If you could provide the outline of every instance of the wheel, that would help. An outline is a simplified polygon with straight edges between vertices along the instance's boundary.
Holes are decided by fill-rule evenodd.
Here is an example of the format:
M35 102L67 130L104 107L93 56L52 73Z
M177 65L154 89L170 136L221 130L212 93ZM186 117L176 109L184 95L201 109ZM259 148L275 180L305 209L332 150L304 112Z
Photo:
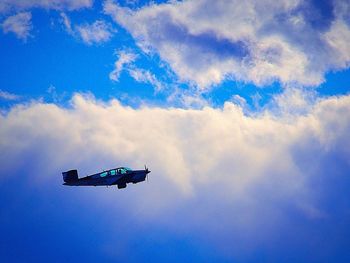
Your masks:
M127 185L125 184L119 184L117 185L118 189L121 189L126 188Z

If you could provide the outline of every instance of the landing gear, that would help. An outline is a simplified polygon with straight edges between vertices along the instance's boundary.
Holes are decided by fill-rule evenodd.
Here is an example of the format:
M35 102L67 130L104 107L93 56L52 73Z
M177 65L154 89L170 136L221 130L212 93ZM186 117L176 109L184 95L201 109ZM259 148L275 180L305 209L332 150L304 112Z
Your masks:
M118 189L121 189L126 188L127 184L126 186L126 182L125 184L119 184L117 185Z

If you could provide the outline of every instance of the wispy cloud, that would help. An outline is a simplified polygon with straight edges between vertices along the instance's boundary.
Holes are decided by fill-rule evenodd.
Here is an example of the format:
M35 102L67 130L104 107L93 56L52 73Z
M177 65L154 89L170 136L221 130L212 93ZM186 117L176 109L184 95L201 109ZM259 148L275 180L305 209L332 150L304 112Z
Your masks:
M13 33L20 39L26 41L29 36L30 38L30 32L32 29L32 24L31 20L32 16L30 12L22 12L24 13L19 13L15 15L9 17L1 24L4 33L9 33L9 32Z
M157 77L148 70L138 68L134 67L136 68L129 68L128 71L130 75L135 81L140 82L147 83L153 86L156 92L163 90L163 86L162 82L159 81Z
M100 44L109 41L113 36L116 31L110 24L102 20L97 20L91 24L86 24L88 23L73 26L71 21L65 13L61 13L62 21L65 27L67 32L72 35L81 39L85 43L89 45L96 44Z
M202 109L202 108L207 106L211 106L211 102L207 99L206 99L198 92L191 90L186 90L180 89L176 86L171 92L167 98L167 102L171 104L173 104L179 107L187 109Z
M83 42L87 44L96 44L106 42L110 40L113 35L115 31L109 24L101 20L98 20L94 22L95 23L80 25L76 26L76 30Z
M83 8L91 7L93 3L93 0L49 0L51 1L43 0L0 0L0 13L6 13L11 11L28 10L32 8L42 8L46 9L65 10L75 10Z
M126 71L135 81L142 83L147 83L153 86L156 92L162 91L166 85L162 82L149 70L137 67L134 62L137 60L137 56L135 52L125 50L121 50L117 52L118 58L115 63L113 71L109 75L110 79L114 81L119 81L119 78L122 71Z
M74 29L73 31L71 20L69 18L65 13L61 12L61 15L60 13L62 20L62 22L67 32L68 33L72 35L74 35Z
M20 96L12 93L10 93L6 91L0 90L0 98L6 100L17 100L21 97Z
M15 34L20 39L26 41L28 37L31 37L30 32L33 27L31 19L32 17L30 10L34 8L42 8L48 10L50 9L63 11L68 10L68 11L77 10L83 8L87 8L92 6L94 0L53 0L49 1L45 0L28 0L24 1L20 0L2 0L0 3L0 14L7 15L12 13L17 12L17 14L6 17L2 24L2 28L5 33L11 32ZM95 31L94 34L85 33L87 42L92 42L97 41L106 36L101 36L101 33ZM68 17L65 17L65 23L69 22ZM95 36L99 34L94 40L93 35ZM94 28L89 31L95 30Z
M114 81L119 81L120 75L121 73L125 68L127 66L134 62L136 60L137 56L135 53L121 50L117 52L118 59L116 60L113 71L109 74L109 78Z

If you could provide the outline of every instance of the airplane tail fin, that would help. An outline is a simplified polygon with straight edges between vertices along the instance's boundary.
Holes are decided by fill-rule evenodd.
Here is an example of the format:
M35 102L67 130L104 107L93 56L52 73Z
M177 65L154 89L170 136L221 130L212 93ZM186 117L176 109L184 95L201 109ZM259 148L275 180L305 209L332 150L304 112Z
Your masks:
M68 183L71 182L78 180L78 174L77 170L70 170L66 172L62 172L64 182Z

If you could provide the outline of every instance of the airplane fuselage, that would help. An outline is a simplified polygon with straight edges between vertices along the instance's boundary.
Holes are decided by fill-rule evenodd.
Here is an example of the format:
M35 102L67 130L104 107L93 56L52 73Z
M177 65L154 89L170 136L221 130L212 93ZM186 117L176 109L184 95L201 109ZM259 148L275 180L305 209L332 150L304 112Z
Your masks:
M71 179L69 177L64 179L63 185L74 186L105 186L116 185L120 188L125 188L127 183L131 183L135 184L140 182L145 181L147 175L150 171L148 169L142 170L132 170L128 168L121 167L105 171L84 177Z

